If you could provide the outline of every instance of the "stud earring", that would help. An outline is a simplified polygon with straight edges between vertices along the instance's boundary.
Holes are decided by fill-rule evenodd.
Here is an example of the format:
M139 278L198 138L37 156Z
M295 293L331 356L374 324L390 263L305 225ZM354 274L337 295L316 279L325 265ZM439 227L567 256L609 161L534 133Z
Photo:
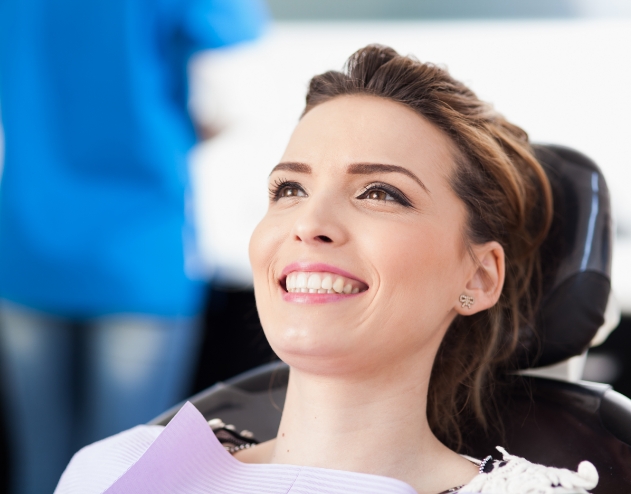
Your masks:
M459 301L462 303L461 307L470 309L472 304L474 303L474 301L473 297L468 296L464 294L463 294L459 297Z

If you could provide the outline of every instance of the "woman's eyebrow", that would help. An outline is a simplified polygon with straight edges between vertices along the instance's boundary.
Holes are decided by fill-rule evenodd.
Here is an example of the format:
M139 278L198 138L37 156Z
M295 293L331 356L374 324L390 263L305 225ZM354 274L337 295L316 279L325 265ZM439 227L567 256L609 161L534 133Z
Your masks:
M413 173L407 169L403 167L395 165L371 163L356 163L348 166L347 173L352 174L364 174L387 173L401 173L413 179L429 194L430 192L423 182Z
M299 173L311 174L312 170L311 166L307 164L298 162L281 162L274 167L271 172L270 175L276 171L285 170L291 171Z

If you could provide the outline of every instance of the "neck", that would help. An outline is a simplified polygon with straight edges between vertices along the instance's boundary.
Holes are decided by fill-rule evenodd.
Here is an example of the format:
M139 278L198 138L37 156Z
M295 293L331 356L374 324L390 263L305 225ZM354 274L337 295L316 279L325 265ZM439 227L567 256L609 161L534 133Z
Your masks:
M426 416L426 400L431 366L420 363L408 368L376 373L364 378L345 378L317 375L292 368L283 414L278 434L269 462L310 466L383 475L405 481L421 492L437 492L457 484L444 486L444 481L435 473L447 463L461 459L438 441L431 431Z

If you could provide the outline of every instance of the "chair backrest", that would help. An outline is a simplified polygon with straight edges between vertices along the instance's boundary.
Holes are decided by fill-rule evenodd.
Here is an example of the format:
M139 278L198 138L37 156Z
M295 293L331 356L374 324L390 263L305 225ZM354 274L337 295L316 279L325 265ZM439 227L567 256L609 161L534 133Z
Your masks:
M550 145L542 146L534 146L537 157L545 169L552 187L554 203L554 216L550 232L542 248L543 296L536 327L530 331L530 341L525 344L520 358L521 368L527 368L551 365L584 352L603 323L610 291L610 282L612 247L612 225L609 192L603 176L597 165L585 156L571 149Z

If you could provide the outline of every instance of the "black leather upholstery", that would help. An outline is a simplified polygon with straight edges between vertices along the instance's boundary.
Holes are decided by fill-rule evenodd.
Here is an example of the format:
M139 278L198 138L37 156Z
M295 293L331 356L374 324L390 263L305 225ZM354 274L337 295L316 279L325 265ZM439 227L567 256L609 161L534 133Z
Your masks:
M547 145L535 147L537 157L546 170L552 186L554 202L554 218L550 232L542 248L542 262L544 294L537 324L530 343L520 358L521 368L550 365L584 352L603 322L610 290L611 255L612 249L612 224L608 189L599 168L588 158L577 152L563 147Z

